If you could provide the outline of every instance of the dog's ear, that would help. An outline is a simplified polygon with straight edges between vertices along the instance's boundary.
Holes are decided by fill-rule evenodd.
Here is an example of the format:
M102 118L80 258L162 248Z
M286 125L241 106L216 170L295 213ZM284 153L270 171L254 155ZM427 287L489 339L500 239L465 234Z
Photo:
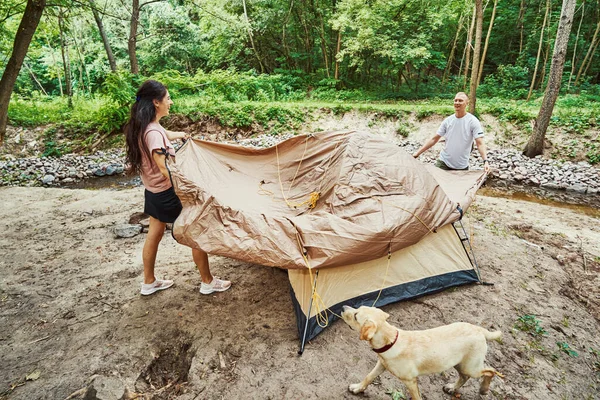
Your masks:
M371 340L375 333L377 329L377 327L376 323L371 320L368 320L364 322L365 323L361 326L360 335L360 340Z

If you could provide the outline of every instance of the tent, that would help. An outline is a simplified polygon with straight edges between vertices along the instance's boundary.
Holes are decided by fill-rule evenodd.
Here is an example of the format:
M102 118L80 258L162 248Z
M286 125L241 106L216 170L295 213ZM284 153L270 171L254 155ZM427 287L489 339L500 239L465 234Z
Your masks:
M453 286L479 281L478 275L463 244L465 240L453 226L474 199L475 193L485 178L483 171L445 171L421 164L405 151L381 136L351 131L298 135L269 148L261 149L197 140L189 140L178 150L176 159L166 160L175 190L183 203L183 210L173 226L173 235L178 242L210 253L238 259L251 263L287 269L302 344L317 335L340 311L342 305L372 305L376 299L378 306L435 292Z

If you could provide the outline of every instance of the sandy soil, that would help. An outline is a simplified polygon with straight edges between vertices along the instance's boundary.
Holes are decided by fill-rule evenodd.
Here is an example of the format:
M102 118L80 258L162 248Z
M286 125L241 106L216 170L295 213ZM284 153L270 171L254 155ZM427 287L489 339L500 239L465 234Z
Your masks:
M157 275L175 279L175 288L146 297L138 295L144 234L128 239L115 239L111 229L142 209L142 190L83 190L0 187L0 366L0 398L15 399L115 399L127 392L130 398L179 399L304 399L405 398L405 387L387 372L360 397L348 393L347 385L361 380L374 364L377 356L340 320L307 345L304 355L298 357L298 340L286 271L211 256L212 271L235 282L231 291L212 296L198 294L199 276L192 263L190 251L165 234L157 260ZM506 376L493 381L489 399L600 399L600 226L597 215L585 215L579 211L508 199L480 196L469 211L471 234L484 280L494 286L472 285L385 307L393 324L405 329L425 329L460 320L503 331L503 343L491 343L487 361ZM443 374L419 378L424 399L450 399L440 388L455 378L454 370ZM467 382L461 399L479 399L476 382Z

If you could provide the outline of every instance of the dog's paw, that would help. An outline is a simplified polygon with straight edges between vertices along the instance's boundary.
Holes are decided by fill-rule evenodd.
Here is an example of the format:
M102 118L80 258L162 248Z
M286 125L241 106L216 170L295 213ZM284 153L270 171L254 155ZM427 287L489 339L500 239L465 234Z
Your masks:
M349 385L348 390L354 394L358 394L364 392L366 388L365 387L364 389L360 383L358 384L353 384Z
M447 394L452 395L455 393L454 384L448 384L443 386L443 391Z

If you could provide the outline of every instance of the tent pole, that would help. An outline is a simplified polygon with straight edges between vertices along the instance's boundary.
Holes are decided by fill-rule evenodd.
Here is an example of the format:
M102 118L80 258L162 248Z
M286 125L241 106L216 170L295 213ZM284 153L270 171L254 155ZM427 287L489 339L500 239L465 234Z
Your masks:
M465 251L469 259L472 263L475 268L476 273L478 278L481 283L483 283L481 278L480 271L476 259L474 251L471 245L470 240L461 219L456 222L452 224L453 227L462 244ZM461 237L455 225L455 223L459 223L465 237ZM469 247L470 254L465 245L466 241ZM472 256L472 261L470 260Z
M304 350L305 345L308 326L308 324L310 317L310 313L312 309L312 305L314 296L314 292L316 291L316 286L318 274L319 271L317 269L315 276L313 286L313 291L311 294L311 298L309 304L308 312L306 318L306 319L303 336L301 342L301 346L299 351L298 352L299 355L302 355Z

